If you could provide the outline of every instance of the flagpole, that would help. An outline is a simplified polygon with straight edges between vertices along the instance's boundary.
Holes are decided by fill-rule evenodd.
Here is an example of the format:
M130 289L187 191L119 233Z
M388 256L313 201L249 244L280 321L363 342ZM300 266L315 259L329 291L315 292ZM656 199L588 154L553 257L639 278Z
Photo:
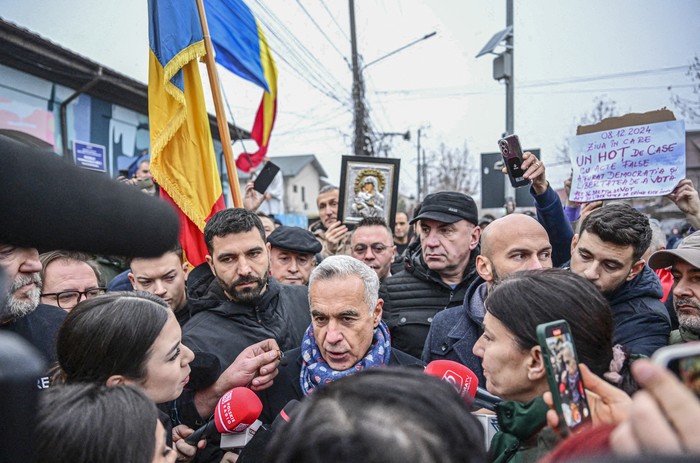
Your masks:
M221 96L221 92L214 57L213 48L204 9L203 0L196 0L198 10L205 44L206 54L204 57L215 107L217 122L220 134L231 193L234 207L243 207L242 198L236 168L233 159L231 138Z

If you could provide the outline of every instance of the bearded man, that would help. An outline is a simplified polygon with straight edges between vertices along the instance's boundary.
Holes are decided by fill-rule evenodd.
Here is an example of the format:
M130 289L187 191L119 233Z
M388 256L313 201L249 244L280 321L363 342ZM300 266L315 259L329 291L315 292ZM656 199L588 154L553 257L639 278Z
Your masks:
M270 276L270 244L266 242L265 230L259 217L254 213L242 208L231 208L216 213L207 224L204 231L204 238L208 251L207 262L194 269L188 277L188 298L193 316L183 327L183 343L197 354L210 354L219 360L219 375L249 345L271 338L275 339L282 351L298 347L310 322L307 286L282 285Z
M42 284L40 276L41 266L37 249L0 243L0 310L0 332L12 332L20 336L37 349L48 365L56 360L56 336L59 328L66 316L66 312L59 308L39 303ZM44 376L38 379L37 386L41 389L49 386L48 376Z

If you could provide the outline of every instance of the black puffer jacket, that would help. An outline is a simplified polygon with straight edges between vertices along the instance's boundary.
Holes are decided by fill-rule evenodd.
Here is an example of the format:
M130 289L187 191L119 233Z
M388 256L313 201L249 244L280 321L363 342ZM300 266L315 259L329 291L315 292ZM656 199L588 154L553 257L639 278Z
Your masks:
M219 361L219 373L229 366L242 350L254 343L273 337L283 351L300 346L303 335L310 322L308 299L308 288L304 286L283 285L270 277L267 288L256 305L239 304L229 300L205 263L194 270L188 279L188 301L192 309L192 317L183 327L183 343L196 353L213 354Z
M404 270L388 278L380 288L379 297L384 300L383 317L391 332L392 346L419 359L435 313L450 307L461 305L470 284L477 276L475 269L475 260L480 251L479 246L471 251L470 258L462 279L454 289L443 282L439 275L428 268L422 257L420 242L410 244L404 259Z

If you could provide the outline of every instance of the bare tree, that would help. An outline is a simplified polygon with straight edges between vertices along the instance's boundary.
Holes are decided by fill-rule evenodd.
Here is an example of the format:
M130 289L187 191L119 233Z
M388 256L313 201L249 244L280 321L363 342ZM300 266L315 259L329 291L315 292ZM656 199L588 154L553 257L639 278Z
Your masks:
M574 125L577 127L581 125L590 125L599 122L608 117L618 116L617 105L615 101L604 96L599 96L594 99L594 106L592 110L579 118ZM555 160L555 164L566 164L570 163L570 156L568 139L556 147ZM575 134L575 127L572 133Z
M686 74L689 76L693 83L693 93L696 98L683 98L677 95L672 95L671 99L674 105L679 108L682 114L688 121L695 122L700 122L700 58L696 55ZM668 90L672 90L670 86Z
M477 164L470 162L470 154L466 142L463 147L450 149L443 143L441 143L438 151L431 153L431 162L428 170L429 176L428 182L429 192L446 191L457 191L472 195L477 192L480 185L479 168Z

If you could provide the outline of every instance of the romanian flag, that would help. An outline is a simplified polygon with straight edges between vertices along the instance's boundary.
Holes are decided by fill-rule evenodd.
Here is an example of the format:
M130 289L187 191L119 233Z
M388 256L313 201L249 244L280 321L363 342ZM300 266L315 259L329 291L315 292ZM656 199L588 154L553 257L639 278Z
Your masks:
M197 59L206 54L203 36L195 1L161 0L148 0L150 49L148 94L151 156L151 169L163 198L175 205L181 220L180 239L188 262L195 266L205 261L207 252L203 237L203 228L212 214L225 208L220 179L216 162Z
M263 32L250 10L242 0L205 0L205 7L211 38L216 52L215 61L237 75L264 89L262 101L259 107L251 134L260 148L254 153L242 153L236 161L237 167L246 173L261 163L267 152L271 132L275 121L277 105L277 71L275 63Z

